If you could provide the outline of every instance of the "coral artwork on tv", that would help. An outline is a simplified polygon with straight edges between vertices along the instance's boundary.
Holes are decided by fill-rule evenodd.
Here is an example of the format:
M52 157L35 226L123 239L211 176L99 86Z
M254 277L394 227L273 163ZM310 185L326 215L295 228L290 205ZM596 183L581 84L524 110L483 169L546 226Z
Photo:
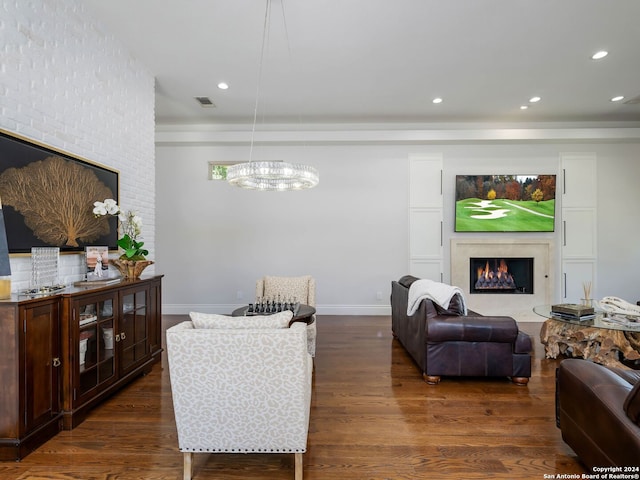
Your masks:
M555 207L556 175L456 175L456 185L455 232L553 232L555 228Z

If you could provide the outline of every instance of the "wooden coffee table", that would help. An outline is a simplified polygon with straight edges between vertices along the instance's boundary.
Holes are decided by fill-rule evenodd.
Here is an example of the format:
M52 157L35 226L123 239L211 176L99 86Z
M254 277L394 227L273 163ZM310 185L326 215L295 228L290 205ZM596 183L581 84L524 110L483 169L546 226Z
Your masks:
M296 322L303 322L307 324L312 324L315 320L315 315L316 311L314 307L304 304L300 304L294 314L294 315L289 323L289 326ZM231 314L233 316L244 316L248 314L249 305L235 309ZM273 313L255 313L248 316L265 315L269 315Z
M597 312L595 318L587 321L567 320L555 318L550 318L551 307L547 305L534 308L535 313L548 318L542 326L540 333L540 339L545 348L545 354L547 358L557 358L558 354L588 359L603 365L623 369L640 368L640 324L621 325L608 321L602 312Z

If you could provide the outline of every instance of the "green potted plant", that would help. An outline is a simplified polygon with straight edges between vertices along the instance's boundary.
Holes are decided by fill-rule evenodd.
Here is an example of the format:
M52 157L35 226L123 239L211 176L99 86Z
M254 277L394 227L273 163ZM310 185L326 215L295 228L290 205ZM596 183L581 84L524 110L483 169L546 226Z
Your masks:
M147 249L143 248L144 242L139 240L142 227L142 218L134 212L130 210L125 212L120 208L115 200L108 198L102 202L96 201L94 204L93 213L96 218L101 217L114 216L118 216L119 228L122 235L117 241L117 245L123 252L118 258L112 262L122 275L128 279L134 279L139 278L143 270L154 262L145 258L149 253Z

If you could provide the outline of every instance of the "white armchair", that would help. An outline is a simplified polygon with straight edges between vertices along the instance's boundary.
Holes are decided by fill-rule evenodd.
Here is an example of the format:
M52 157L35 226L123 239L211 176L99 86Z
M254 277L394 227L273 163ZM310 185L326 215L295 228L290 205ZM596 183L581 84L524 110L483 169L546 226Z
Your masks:
M170 379L180 451L184 453L184 480L191 480L193 453L293 453L295 457L295 480L303 480L303 454L306 450L311 396L312 360L307 350L306 325L296 322L289 328L256 328L256 317L229 317L213 328L195 328L195 321L186 321L167 330L166 335Z
M293 277L264 276L256 281L256 297L260 297L270 299L275 299L279 296L284 300L296 298L298 302L314 307L316 306L316 290L315 279L308 275L303 276ZM311 355L315 357L317 329L316 324L316 319L314 314L313 320L307 327L307 340L308 350Z

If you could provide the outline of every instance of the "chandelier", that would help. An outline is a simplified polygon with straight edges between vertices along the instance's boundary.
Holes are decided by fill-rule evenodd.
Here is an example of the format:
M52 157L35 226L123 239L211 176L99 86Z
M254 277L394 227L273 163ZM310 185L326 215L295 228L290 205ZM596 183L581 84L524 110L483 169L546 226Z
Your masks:
M314 187L319 183L318 171L313 167L301 164L294 164L281 161L251 161L231 166L227 169L227 180L232 185L247 189L271 191L299 190Z
M249 161L227 167L227 180L229 184L247 189L266 191L279 191L300 190L315 187L319 181L319 177L317 169L311 166L295 163L290 163L282 161L253 161L253 148L259 101L259 97L265 51L265 46L268 42L271 11L271 0L266 0L265 17L257 85L256 98L254 112ZM284 5L282 5L282 14L284 18ZM285 34L287 38L285 21Z

